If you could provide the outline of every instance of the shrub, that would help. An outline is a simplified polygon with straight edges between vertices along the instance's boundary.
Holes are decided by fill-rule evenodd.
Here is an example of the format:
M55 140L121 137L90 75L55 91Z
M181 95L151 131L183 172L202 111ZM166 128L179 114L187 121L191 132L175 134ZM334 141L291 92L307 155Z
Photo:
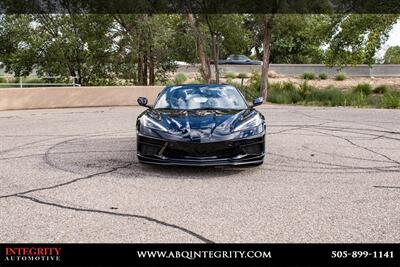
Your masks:
M366 96L370 95L372 92L372 87L371 85L366 83L361 83L363 84L358 84L357 86L353 88L352 93L358 94L362 94Z
M269 88L270 88L268 95L268 101L272 102L273 103L286 104L290 104L299 102L303 99L302 98L299 92L293 83L289 82L286 82L282 83L277 83L271 84Z
M40 78L29 78L25 80L23 78L22 82L25 83L45 83L47 82Z
M187 81L187 77L186 75L182 73L178 73L175 77L174 82L176 84L182 84Z
M310 94L306 97L306 102L310 102L324 105L325 106L341 106L345 105L345 96L342 91L341 91L333 86L331 86L321 90L315 89L311 90Z
M389 87L386 85L380 85L378 86L373 89L373 93L378 94L384 94L388 92L389 91Z
M260 85L261 76L260 73L256 72L252 72L252 73L248 81L247 80L248 86L251 91L259 91Z
M335 77L337 81L342 81L346 79L346 77L345 73L341 72L337 73L336 77Z
M383 107L383 97L379 95L369 95L366 99L367 105L371 107L374 107L379 108Z
M232 72L229 72L225 73L224 77L227 79L235 79L236 78L236 74Z
M307 72L303 74L302 77L303 79L308 80L313 80L317 77L316 76L315 74L310 72Z
M237 76L237 78L244 79L248 78L248 77L246 73L239 73Z
M165 86L173 86L174 84L174 82L170 80L169 80L165 82Z
M347 94L346 97L345 104L349 106L351 106L362 107L367 105L367 103L366 99L367 99L366 95L365 95L361 93L349 93L351 94Z
M383 97L383 107L388 108L400 108L400 92L391 91L391 92L386 93Z
M316 88L310 85L309 85L306 81L302 83L299 88L300 89L299 92L302 97L302 98L306 98L306 96L308 96L311 92L312 90L316 90Z
M199 73L196 73L196 75L195 80L191 83L196 84L205 84L207 83L202 77Z
M2 77L0 77L0 83L6 83L6 79Z
M324 72L323 72L319 74L319 79L324 80L328 79L328 74Z

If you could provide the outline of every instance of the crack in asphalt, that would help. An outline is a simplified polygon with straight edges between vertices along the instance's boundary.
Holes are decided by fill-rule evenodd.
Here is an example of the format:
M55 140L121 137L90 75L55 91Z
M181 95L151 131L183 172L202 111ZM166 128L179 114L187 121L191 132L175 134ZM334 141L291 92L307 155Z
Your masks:
M312 148L308 145L302 145L302 148L309 150L313 152L330 156L343 158L354 160L352 159L363 161L375 162L380 163L393 163L390 161L384 160L370 159L358 157L348 156L343 155L336 153L331 153L327 152Z
M5 198L11 197L19 195L23 195L26 194L40 191L49 190L57 188L75 183L79 181L90 179L96 176L107 174L117 171L117 170L129 167L133 163L128 163L128 164L110 169L110 170L95 173L85 176L70 180L69 181L50 186L33 189L25 191L7 195L0 196L0 199Z
M286 126L288 125L282 126L273 126L276 127L283 127L281 128L289 127L293 127L295 128L286 129L275 132L267 132L266 135L271 135L283 133L292 131L299 130L307 128L313 128L319 126L323 126L323 125L328 123L329 122L325 122L323 123L311 125L298 125ZM269 125L267 128L272 126Z
M329 136L338 138L344 140L350 144L358 148L363 149L372 153L380 156L385 158L390 161L397 164L398 165L400 165L400 162L391 158L388 156L382 153L378 152L374 150L357 144L352 141L348 138L331 134L323 132L312 130L310 131L316 132Z
M109 170L95 173L82 177L81 177L65 182L50 186L37 188L25 191L7 195L1 196L0 195L0 199L4 198L15 197L26 199L30 200L36 203L66 209L83 212L88 212L111 215L115 216L128 217L139 219L147 220L147 221L178 230L190 235L206 243L214 243L214 242L186 228L173 224L169 223L147 216L135 214L120 213L100 210L95 209L81 208L67 206L57 203L47 202L30 196L26 196L26 194L32 193L40 191L49 190L58 188L75 183L79 181L90 179L97 176L111 173L116 171L119 169L127 168L133 164L135 164L130 162L122 166L116 167ZM78 137L66 140L65 140L54 145L49 148L43 156L44 161L49 165L57 169L61 168L51 163L49 157L49 153L55 147L64 143L82 138L83 137ZM62 170L70 172L72 172L68 170Z
M206 243L215 243L209 239L208 239L201 235L181 226L169 223L147 216L134 214L114 212L95 209L84 208L80 208L68 206L56 203L44 201L30 196L20 195L16 195L15 197L27 199L36 203L65 209L81 212L88 212L92 213L105 214L114 216L127 217L146 220L147 221L178 230L190 235Z
M328 166L339 167L334 169L343 170L348 170L346 169L355 170L372 170L385 172L387 168L396 168L397 166L375 167L369 167L355 166L349 165L337 164L326 162L309 160L283 155L270 152L269 154L279 157L285 158L285 159L298 161L316 164ZM280 164L277 166L285 166L284 164ZM293 167L297 167L292 165L287 165L288 167L292 166ZM307 167L302 166L302 168L307 168ZM323 168L321 166L321 168L317 167L319 169ZM400 171L400 170L394 170L395 171ZM313 167L308 167L308 168L312 168ZM389 171L393 171L393 170L389 170ZM271 162L270 165L272 165Z
M35 144L41 143L47 141L57 139L62 137L51 137L53 138L48 138L31 142L25 143L12 148L7 149L3 150L0 151L0 154L8 153L19 149L28 147Z
M341 120L329 118L325 118L305 113L298 110L290 110L289 113L299 114L309 118L321 120L329 121L333 123L337 122L341 123L346 122L344 123L349 123L367 126L372 127L370 126L386 130L381 132L385 132L393 134L400 134L400 132L396 131L394 131L391 129L385 127L379 126L372 124L361 123L357 121ZM374 131L378 131L380 130L366 129L365 130Z
M58 152L54 152L48 154L52 155L58 155L73 154L92 153L108 153L127 152L134 152L137 150L133 149L128 149L130 150L117 150L119 151L113 150L97 150L77 151L72 151ZM30 157L41 156L43 157L43 153L38 153L34 154L31 154L18 156L6 157L0 157L0 161L3 160L17 159Z
M372 187L379 188L394 189L400 189L400 186L374 186Z

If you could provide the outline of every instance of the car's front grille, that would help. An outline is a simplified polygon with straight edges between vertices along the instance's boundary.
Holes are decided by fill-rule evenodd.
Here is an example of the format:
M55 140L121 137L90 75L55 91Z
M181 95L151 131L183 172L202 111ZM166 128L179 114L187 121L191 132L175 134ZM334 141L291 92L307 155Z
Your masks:
M182 158L203 157L207 157L226 158L233 157L239 154L238 150L236 148L232 142L207 143L181 143L175 142L170 144L165 150L163 154L164 156L174 158Z
M183 142L167 140L160 140L141 136L138 140L138 152L143 156L156 156L160 157L162 156L174 159L186 159L205 158L216 159L233 158L237 156L248 156L261 155L264 151L264 137L231 141L214 142L206 143L199 143Z

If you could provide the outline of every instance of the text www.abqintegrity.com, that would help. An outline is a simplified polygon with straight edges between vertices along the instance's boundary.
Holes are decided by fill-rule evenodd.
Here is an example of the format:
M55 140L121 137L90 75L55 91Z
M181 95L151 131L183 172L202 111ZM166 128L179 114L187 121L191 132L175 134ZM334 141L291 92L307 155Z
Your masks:
M138 258L158 259L156 258L175 259L188 259L192 260L199 259L255 259L272 258L271 251L223 251L225 250L217 251L203 251L205 250L197 251L184 251L186 250L178 251L161 251L156 250L152 251L137 251Z

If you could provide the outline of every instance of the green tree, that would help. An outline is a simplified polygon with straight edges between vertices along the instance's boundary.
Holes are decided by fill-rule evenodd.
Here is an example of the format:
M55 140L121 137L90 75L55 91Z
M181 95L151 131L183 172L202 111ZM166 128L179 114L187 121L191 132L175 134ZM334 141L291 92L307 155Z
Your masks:
M384 64L400 64L400 46L392 46L394 47L389 47L385 53L384 60Z
M173 37L175 26L175 22L174 15L158 14L160 15L138 14L131 14L127 15L121 14L113 15L115 22L116 41L115 45L120 52L119 57L123 64L118 61L115 65L118 69L117 73L122 73L125 77L130 71L135 74L130 77L135 81L135 84L146 85L154 85L156 81L160 81L164 82L167 78L167 73L176 69L176 65L172 56L172 50L174 46ZM125 72L127 69L128 73Z
M340 68L347 65L364 64L372 65L375 61L375 56L377 52L388 37L389 32L400 16L396 14L391 14L387 15L383 14L339 14L331 17L331 29L329 33L330 39L326 42L327 47L325 63L330 66L337 66Z
M17 76L25 76L30 74L34 68L39 75L44 75L68 77L71 76L77 77L78 82L84 84L94 84L99 77L104 78L111 76L109 69L109 58L112 57L112 41L108 35L112 20L110 16L100 15L61 15L41 14L39 15L9 15L5 16L2 22L2 29L0 35L0 42L6 43L1 52L0 57L7 67L7 72L13 72Z

